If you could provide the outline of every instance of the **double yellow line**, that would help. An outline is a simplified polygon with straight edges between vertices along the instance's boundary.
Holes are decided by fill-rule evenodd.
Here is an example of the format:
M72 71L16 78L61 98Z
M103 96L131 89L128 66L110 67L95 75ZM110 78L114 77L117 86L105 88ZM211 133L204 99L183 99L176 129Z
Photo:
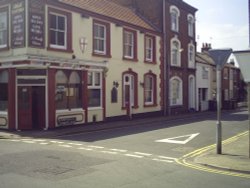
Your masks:
M177 160L177 163L184 166L198 170L199 170L211 173L226 175L231 176L246 178L249 178L250 180L250 173L249 175L247 174L235 172L231 172L226 170L221 170L204 166L190 162L191 160L192 159L205 153L215 148L216 146L214 143L213 145L207 146L194 151L185 155ZM222 144L225 145L229 144L236 141L240 138L244 136L248 135L248 131L246 131L228 139L223 141Z

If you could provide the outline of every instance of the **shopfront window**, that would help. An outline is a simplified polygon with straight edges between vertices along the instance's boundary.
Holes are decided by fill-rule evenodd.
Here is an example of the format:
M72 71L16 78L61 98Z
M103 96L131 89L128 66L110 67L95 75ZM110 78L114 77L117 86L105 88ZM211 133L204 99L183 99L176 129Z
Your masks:
M1 87L0 92L0 111L5 111L5 113L8 109L8 73L7 71L3 71L1 72L0 73L0 89Z
M61 71L57 71L56 76L56 98L55 96L56 104L56 109L58 110L62 110L64 109L69 110L82 107L82 94L81 79L78 73L74 71L68 74L60 70ZM67 75L69 75L69 79L68 77Z

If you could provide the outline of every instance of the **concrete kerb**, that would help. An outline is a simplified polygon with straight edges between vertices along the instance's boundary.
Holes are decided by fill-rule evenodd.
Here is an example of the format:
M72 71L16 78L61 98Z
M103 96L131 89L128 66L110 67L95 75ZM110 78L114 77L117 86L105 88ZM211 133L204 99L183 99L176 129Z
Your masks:
M201 148L183 156L182 158L178 159L177 163L184 166L198 170L199 170L212 173L233 176L245 178L249 178L250 180L250 160L247 155L246 153L244 157L241 156L243 155L235 155L231 158L230 154L219 155L215 154L215 152L216 144ZM247 138L248 132L244 132L228 139L223 141L223 145L224 151L225 152L229 151L228 148L233 148L234 150L238 148L233 145L238 142L239 143L245 143L244 150L247 150L247 141L242 139ZM238 151L233 151L236 152Z
M169 122L182 119L190 119L194 117L201 117L206 116L204 117L210 116L215 114L215 112L199 112L197 113L193 113L168 117L161 116L159 117L151 117L142 119L134 119L125 121L103 122L96 123L92 124L80 125L69 127L65 127L52 129L47 131L41 131L43 130L37 131L1 131L0 129L0 136L4 137L5 139L10 138L20 137L47 138L58 138L65 135L71 135L84 133L88 133L98 131L103 131L113 129L118 129L128 127L144 126L144 125L157 122Z

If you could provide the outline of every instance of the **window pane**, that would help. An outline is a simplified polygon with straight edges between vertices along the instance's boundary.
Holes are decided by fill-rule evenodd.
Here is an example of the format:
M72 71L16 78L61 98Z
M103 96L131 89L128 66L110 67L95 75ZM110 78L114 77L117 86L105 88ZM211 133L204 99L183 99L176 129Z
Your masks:
M93 85L93 73L89 72L88 73L88 86Z
M58 37L57 41L58 39L57 44L61 46L65 46L65 33L63 32L58 32L58 34L57 32Z
M72 109L77 108L81 108L82 106L82 92L81 85L79 84L73 84L75 85L70 85L69 92L70 92L68 97L69 101L69 108Z
M0 83L0 89L1 87L0 92L0 111L7 111L8 109L8 84L6 83Z
M66 31L65 30L65 18L61 16L58 16L58 30Z
M101 105L101 90L99 89L88 89L88 106L91 107L100 107Z
M7 45L7 12L3 12L1 13L0 14L0 45Z
M53 29L57 29L57 16L55 15L50 15L50 28Z
M95 86L100 86L101 84L101 78L100 73L95 73Z
M62 71L57 71L56 76L56 86L55 97L56 105L56 109L66 109L68 108L67 99L68 92L69 90L67 86L68 80L64 72Z
M53 30L51 30L50 33L50 44L55 44L53 45L57 44L56 41L56 37L57 39L56 34L57 33Z

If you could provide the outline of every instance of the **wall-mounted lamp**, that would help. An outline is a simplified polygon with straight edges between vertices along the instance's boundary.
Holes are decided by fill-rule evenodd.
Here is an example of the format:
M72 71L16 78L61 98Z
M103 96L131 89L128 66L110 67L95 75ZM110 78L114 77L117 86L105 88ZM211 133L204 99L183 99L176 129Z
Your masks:
M118 88L119 86L119 85L118 81L113 81L113 87L114 87Z
M80 48L83 54L86 50L88 42L86 38L87 37L80 37L79 42Z
M144 82L140 82L141 87L145 88L144 87L144 84L145 86Z

